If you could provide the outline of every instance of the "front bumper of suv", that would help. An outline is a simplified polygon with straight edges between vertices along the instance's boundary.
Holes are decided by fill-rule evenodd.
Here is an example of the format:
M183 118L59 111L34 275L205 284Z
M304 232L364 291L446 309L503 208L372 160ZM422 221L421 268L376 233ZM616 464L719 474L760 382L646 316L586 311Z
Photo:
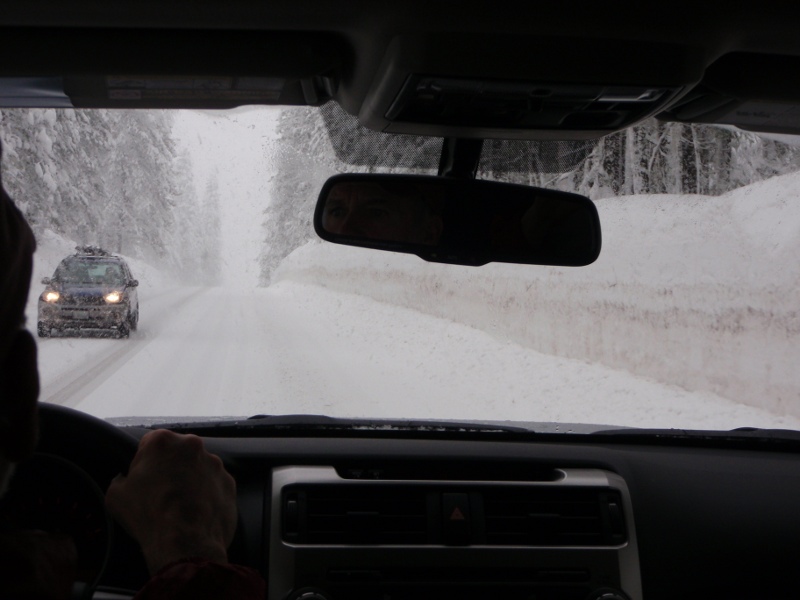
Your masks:
M63 330L70 329L118 329L128 321L129 307L127 303L102 306L70 305L59 305L40 301L39 305L38 318L39 323L46 328Z

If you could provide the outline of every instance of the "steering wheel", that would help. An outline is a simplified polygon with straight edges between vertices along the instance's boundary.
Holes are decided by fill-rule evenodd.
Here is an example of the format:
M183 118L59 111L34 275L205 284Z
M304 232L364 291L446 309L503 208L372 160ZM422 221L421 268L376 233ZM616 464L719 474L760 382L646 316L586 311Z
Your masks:
M138 446L138 438L102 420L69 408L43 403L39 405L40 438L36 453L32 458L19 464L8 493L2 500L3 512L18 529L26 531L38 530L54 534L66 534L73 540L77 554L77 576L72 598L91 599L107 566L113 541L119 546L126 546L118 528L105 510L105 491L113 478L121 472L126 472Z
M40 436L37 452L54 454L90 469L98 484L105 490L113 477L121 472L126 473L129 465L135 454L139 439L101 419L73 409L48 403L39 403L39 424Z

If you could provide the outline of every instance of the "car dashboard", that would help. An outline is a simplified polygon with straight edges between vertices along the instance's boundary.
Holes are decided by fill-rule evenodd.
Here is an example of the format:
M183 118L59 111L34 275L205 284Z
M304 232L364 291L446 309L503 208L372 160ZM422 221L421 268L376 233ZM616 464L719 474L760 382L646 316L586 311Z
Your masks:
M605 442L589 435L523 436L388 435L382 431L298 436L285 432L257 437L203 437L207 450L219 454L238 483L239 528L229 552L230 561L257 569L267 579L269 600L487 598L513 597L542 599L735 598L788 598L794 595L793 568L800 531L800 472L796 452L764 443L735 448L719 443L671 443L667 440L608 436ZM126 467L145 428L121 428L70 409L43 404L39 464L37 493L53 528L76 532L85 584L102 571L92 598L109 600L132 597L148 576L136 544L104 514L101 494L112 478Z
M477 480L449 479L445 464L437 476L420 465L418 474L404 466L396 479L391 465L385 468L288 466L272 469L270 521L277 524L268 535L271 561L270 597L289 598L315 591L321 597L360 598L432 598L436 597L489 598L501 591L510 596L553 598L620 597L616 591L624 588L634 597L640 596L638 559L631 515L623 513L631 504L623 479L602 469L565 469L520 471L518 481L507 481L484 471Z

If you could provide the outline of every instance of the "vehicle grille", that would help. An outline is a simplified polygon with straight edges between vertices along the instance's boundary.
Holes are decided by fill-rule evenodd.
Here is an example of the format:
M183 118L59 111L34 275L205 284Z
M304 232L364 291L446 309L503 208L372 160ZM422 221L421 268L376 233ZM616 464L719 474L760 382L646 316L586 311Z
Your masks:
M101 294L62 294L60 305L81 307L98 306L105 306L106 302Z

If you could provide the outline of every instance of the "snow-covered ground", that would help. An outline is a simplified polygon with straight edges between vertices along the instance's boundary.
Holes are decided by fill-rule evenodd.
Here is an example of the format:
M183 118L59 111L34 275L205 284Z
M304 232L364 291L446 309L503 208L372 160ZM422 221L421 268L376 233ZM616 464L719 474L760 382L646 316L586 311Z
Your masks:
M268 289L182 288L140 290L143 310L140 328L129 340L53 338L40 341L43 400L67 405L101 416L185 416L311 413L347 417L395 417L546 421L661 427L731 428L745 425L800 428L800 420L731 402L711 393L693 393L598 365L542 354L465 325L366 298L284 280Z
M62 338L40 340L43 400L73 406L99 416L190 416L309 413L335 416L549 421L647 427L730 428L746 426L800 429L797 366L800 353L797 312L800 268L796 261L800 221L790 219L789 194L800 180L793 174L716 199L662 197L599 201L605 234L603 255L594 267L573 270L502 265L475 269L428 265L417 258L314 243L297 250L284 264L271 287L173 288L168 277L136 261L130 261L140 285L141 327L129 340ZM47 275L71 248L69 242L46 236L39 240L35 280ZM35 324L35 298L42 286L34 286L28 319ZM760 203L769 220L761 220L748 203ZM721 256L707 254L712 244L724 248ZM762 389L760 400L744 393Z
M312 243L294 253L284 263L275 279L311 282L336 290L357 293L477 328L501 340L547 354L600 364L692 391L713 394L775 414L800 419L800 260L800 213L796 201L800 176L797 172L749 186L720 197L676 196L636 196L598 200L604 238L601 256L595 264L581 269L496 265L478 268L427 265L413 257ZM692 426L693 412L677 409L687 417L684 426ZM531 386L541 372L523 375ZM708 398L700 394L695 401L702 404Z

